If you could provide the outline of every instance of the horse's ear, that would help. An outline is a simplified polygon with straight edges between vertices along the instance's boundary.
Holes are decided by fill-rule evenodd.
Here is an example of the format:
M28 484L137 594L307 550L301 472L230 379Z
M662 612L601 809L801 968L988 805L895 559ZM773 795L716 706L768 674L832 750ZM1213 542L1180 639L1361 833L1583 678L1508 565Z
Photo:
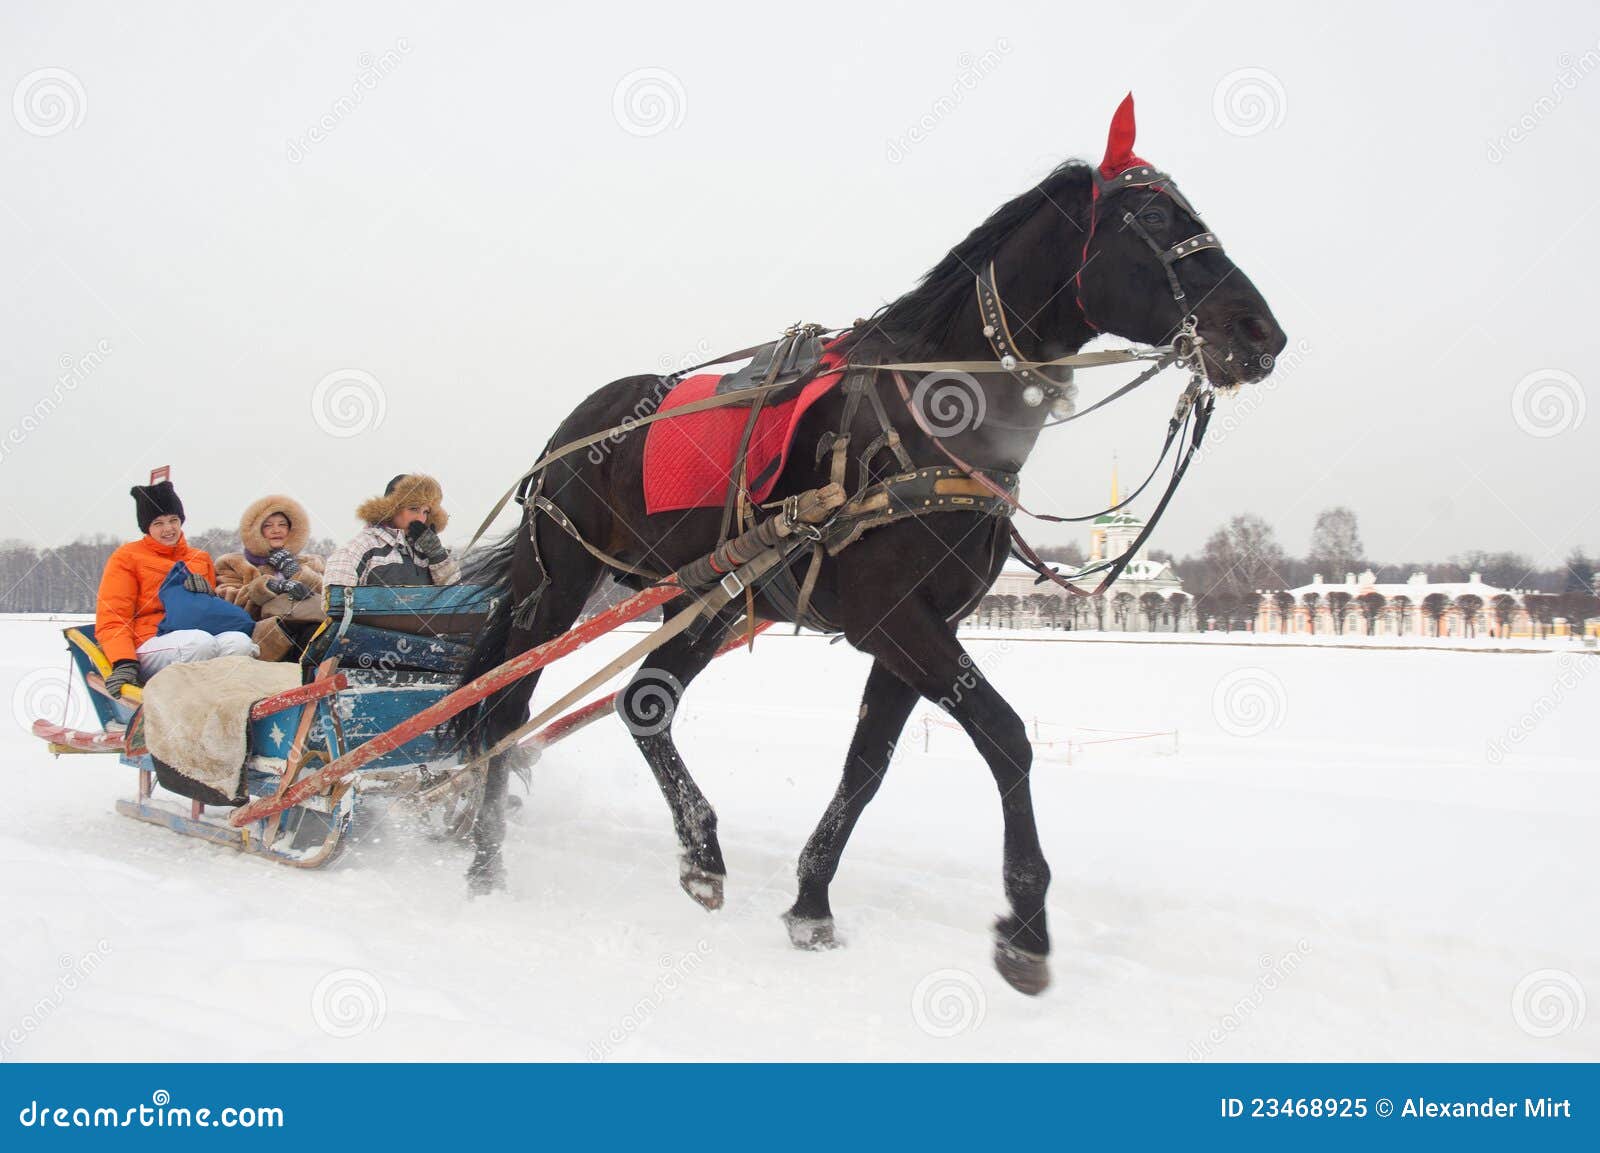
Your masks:
M1105 155L1099 167L1102 178L1110 179L1130 166L1145 163L1133 153L1136 131L1133 96L1130 91L1118 107L1112 119Z

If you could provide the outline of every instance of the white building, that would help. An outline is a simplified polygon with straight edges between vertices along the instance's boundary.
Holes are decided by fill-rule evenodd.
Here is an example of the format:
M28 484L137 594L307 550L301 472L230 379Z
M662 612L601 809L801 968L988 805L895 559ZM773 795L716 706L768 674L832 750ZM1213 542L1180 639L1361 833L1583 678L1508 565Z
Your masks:
M1464 582L1432 582L1424 572L1414 572L1405 583L1379 583L1372 571L1346 574L1343 583L1326 582L1318 573L1309 584L1290 590L1261 592L1255 629L1260 632L1402 636L1532 636L1535 628L1523 601L1527 590L1509 590L1486 584L1476 571Z

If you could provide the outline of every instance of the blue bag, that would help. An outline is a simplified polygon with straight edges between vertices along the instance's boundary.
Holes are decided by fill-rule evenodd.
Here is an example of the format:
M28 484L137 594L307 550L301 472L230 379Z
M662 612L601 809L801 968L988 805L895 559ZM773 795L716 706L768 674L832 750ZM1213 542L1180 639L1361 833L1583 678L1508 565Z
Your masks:
M157 630L159 635L186 630L198 630L214 635L230 632L252 633L255 623L247 611L215 595L192 592L183 585L191 573L184 562L177 562L162 581L159 593L165 615Z

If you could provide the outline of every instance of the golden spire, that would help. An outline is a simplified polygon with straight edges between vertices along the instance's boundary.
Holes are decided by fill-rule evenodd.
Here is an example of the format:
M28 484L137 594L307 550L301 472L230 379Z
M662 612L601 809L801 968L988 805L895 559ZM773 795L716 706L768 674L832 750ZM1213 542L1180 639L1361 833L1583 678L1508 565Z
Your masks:
M1110 505L1114 508L1120 501L1117 468L1117 458L1115 452L1113 454L1113 460Z

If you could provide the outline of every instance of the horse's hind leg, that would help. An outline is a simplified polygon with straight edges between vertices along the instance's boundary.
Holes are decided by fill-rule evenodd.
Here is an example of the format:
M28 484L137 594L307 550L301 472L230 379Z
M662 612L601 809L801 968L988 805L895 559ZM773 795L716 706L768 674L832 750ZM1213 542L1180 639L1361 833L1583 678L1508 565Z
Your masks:
M601 566L578 543L542 516L537 523L539 554L535 557L526 528L522 530L512 572L511 600L514 606L535 589L543 569L551 581L542 591L531 619L525 627L511 626L503 658L508 660L567 631L579 616L599 576ZM473 827L474 857L467 874L470 892L485 893L504 887L502 848L505 833L507 792L510 774L524 753L515 750L492 757L486 772L484 799ZM479 748L489 747L527 721L529 703L541 674L536 671L489 700L476 741Z
M783 917L794 945L805 949L832 948L836 943L828 889L837 871L844 846L863 810L878 790L918 693L880 662L874 662L866 684L857 725L839 787L802 852L798 867L799 888L796 902Z
M618 698L617 711L633 735L670 808L680 849L680 884L691 897L710 911L723 906L726 869L717 834L717 815L687 769L673 741L671 728L681 695L715 655L726 635L733 612L725 611L696 636L683 632L649 655ZM664 610L668 619L687 602L673 601Z

